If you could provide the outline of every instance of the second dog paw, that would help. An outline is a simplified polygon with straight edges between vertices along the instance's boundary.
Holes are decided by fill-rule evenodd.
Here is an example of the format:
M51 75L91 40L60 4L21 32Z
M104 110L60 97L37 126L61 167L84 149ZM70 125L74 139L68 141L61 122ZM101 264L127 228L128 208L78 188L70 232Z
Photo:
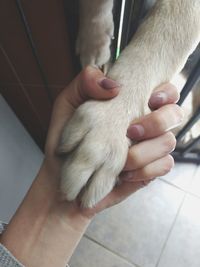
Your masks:
M101 17L96 18L91 21L87 20L83 22L83 23L80 27L76 45L76 51L80 56L80 60L83 67L90 65L95 65L101 68L105 64L109 61L111 54L110 49L111 41L113 37L114 29L114 25L112 15L104 17L103 13Z

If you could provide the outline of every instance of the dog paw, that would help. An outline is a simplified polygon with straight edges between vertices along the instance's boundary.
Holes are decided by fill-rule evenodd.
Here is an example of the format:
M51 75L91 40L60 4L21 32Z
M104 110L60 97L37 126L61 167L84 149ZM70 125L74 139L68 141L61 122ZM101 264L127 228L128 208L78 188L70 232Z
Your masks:
M66 200L73 201L79 194L83 207L92 207L109 193L113 188L117 181L117 178L125 163L127 155L129 143L129 139L126 137L127 125L123 124L125 119L117 115L113 115L112 109L106 102L102 103L91 101L80 106L64 129L59 148L59 152L66 154L66 159L63 166L61 176L61 190Z
M76 44L76 51L80 56L80 60L83 67L90 65L95 65L100 68L109 61L111 54L110 49L111 41L113 36L114 30L114 25L113 21L112 14L104 16L103 12L97 17L90 20L85 18L80 25L79 33Z

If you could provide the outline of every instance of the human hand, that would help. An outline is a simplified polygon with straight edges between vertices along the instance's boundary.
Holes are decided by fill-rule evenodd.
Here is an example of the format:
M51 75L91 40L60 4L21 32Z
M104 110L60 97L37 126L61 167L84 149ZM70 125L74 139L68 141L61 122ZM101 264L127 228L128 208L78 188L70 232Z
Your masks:
M58 155L57 150L59 143L62 131L64 127L75 111L79 106L89 99L104 100L110 99L114 97L118 94L119 90L119 84L111 79L107 79L100 70L95 67L88 66L60 93L55 102L52 114L46 142L45 151L45 163L51 171L56 172L60 169L60 164L62 164L62 160Z
M173 167L173 160L169 153L175 148L175 138L172 133L166 132L182 121L182 111L177 105L173 104L177 101L179 96L175 87L169 84L165 84L156 89L150 100L150 107L157 110L135 121L136 125L129 127L128 136L133 140L143 140L129 149L127 161L124 170L120 176L122 183L114 188L112 192L92 209L88 210L84 210L84 214L92 214L117 203L129 195L142 187L157 176L165 175ZM56 154L57 147L62 130L64 126L78 106L90 98L97 99L108 99L117 95L119 88L115 87L109 90L103 90L96 81L102 80L103 74L98 70L90 67L85 70L60 94L55 103L46 146L46 153L45 162L49 169L54 172L59 172L62 162ZM144 135L139 137L137 129L141 130L141 125L143 126ZM144 153L148 150L153 153ZM165 96L161 102L161 96ZM155 151L155 145L157 148Z
M149 105L153 112L134 121L130 126L127 132L129 138L135 141L140 141L129 149L127 160L124 168L119 178L121 182L101 201L91 210L87 210L88 213L96 213L120 202L136 191L143 187L152 181L158 176L162 176L168 173L174 165L174 161L170 153L175 149L176 141L174 134L170 130L181 124L183 117L183 111L179 106L175 104L179 98L178 90L171 84L164 84L156 88L149 101Z

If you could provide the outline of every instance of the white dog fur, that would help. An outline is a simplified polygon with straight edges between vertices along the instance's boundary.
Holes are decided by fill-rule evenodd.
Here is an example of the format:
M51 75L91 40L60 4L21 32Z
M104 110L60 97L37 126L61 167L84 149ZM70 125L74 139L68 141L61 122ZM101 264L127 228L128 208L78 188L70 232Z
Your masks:
M122 86L119 95L110 101L89 101L79 107L64 130L60 147L60 152L69 153L62 169L61 189L67 200L74 200L83 188L81 200L84 207L92 207L112 190L125 163L130 142L126 136L127 129L131 121L147 112L147 103L152 90L160 84L171 80L174 74L181 71L188 57L194 50L200 40L200 0L158 0L152 11L139 28L133 39L120 56L108 73L109 77L119 82ZM82 10L81 25L78 41L78 47L83 65L96 64L100 66L108 61L110 54L109 50L110 42L113 32L112 10L113 0L80 0ZM103 20L105 27L100 29Z

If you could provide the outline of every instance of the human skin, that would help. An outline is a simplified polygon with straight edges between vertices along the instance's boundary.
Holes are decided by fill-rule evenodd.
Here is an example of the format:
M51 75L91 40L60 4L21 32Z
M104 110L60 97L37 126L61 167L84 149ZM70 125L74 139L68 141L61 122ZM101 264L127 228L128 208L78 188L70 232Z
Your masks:
M175 88L169 84L158 87L150 101L151 108L157 110L148 115L141 118L134 122L136 126L131 126L127 133L129 137L140 142L129 149L126 164L123 171L120 176L121 183L92 209L82 209L79 204L79 200L72 202L63 201L59 185L60 170L62 165L63 159L57 154L57 148L62 130L64 126L70 118L77 107L90 98L101 100L109 99L116 96L120 89L119 85L105 89L105 78L101 72L95 68L87 67L63 90L56 100L54 106L46 143L45 153L45 157L37 176L19 208L11 220L7 228L3 233L0 240L3 245L8 248L15 257L23 264L28 267L54 267L52 266L65 267L85 231L95 214L121 201L151 181L157 176L163 175L169 171L173 165L173 160L169 153L175 148L175 139L172 133L166 131L181 122L182 118L182 111L178 106L174 104L178 99L178 94ZM141 152L156 145L157 149L153 149L154 153L150 153L147 157L141 157ZM164 93L165 97L160 97L158 91ZM142 136L140 133L141 126L143 126ZM158 127L153 127L154 123Z

